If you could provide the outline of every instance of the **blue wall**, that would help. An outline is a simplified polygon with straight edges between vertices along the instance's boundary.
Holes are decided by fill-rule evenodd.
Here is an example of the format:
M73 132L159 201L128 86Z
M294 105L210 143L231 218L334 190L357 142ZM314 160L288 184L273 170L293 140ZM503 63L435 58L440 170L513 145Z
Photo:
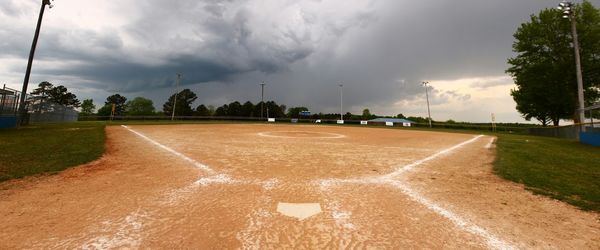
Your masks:
M580 142L582 143L600 147L600 133L591 133L581 132L580 135Z
M0 129L5 128L15 128L17 124L17 117L15 116L0 116Z

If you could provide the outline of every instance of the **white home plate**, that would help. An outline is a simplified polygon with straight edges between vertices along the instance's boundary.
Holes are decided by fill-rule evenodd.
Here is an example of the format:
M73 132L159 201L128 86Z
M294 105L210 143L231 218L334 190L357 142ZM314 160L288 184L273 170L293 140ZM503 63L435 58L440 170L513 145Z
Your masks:
M299 220L303 220L312 216L318 214L322 212L321 207L319 203L283 203L279 202L277 208L277 212L287 216L299 219Z

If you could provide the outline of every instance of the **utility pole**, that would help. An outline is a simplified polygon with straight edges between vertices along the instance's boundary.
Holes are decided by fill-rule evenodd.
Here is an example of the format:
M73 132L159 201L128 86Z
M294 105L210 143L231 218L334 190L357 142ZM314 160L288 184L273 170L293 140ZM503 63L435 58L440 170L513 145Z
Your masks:
M171 120L173 121L175 117L176 103L177 105L178 89L179 83L181 78L181 74L178 73L177 76L175 92L175 96L173 104L172 115Z
M430 83L427 81L422 82L422 83L425 87L426 93L427 105L428 115L429 125L431 129L432 127L432 121L430 111L430 107L428 95L428 86L426 86Z
M261 120L265 119L264 118L264 89L265 83L264 80L261 84L260 82L261 88Z
M578 95L578 102L577 117L579 121L581 127L581 131L585 131L585 124L584 126L585 118L585 109L584 96L581 63L579 45L576 24L577 26L576 17L572 9L573 5L571 2L564 1L559 4L558 9L563 11L563 18L570 19L571 23L571 27L573 42L575 56L576 70L577 81Z
M339 84L338 86L340 87L340 120L344 121L343 116L343 84Z
M20 98L19 107L20 125L25 125L26 121L27 111L25 106L26 106L25 102L27 90L29 82L32 65L39 35L41 27L43 16L45 10L45 6L48 5L50 9L54 6L50 4L50 0L42 0L41 7L37 24L29 56L28 63L24 80L22 91Z

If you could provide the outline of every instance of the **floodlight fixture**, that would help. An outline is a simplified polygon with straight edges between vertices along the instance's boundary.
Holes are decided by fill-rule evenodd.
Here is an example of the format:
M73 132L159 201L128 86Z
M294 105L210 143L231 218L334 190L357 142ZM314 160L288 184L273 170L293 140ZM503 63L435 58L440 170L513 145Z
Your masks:
M426 86L430 83L428 81L424 81L421 83L425 86L426 94L427 105L428 115L428 119L430 128L432 128L432 122L430 110L430 107L428 95L428 86Z

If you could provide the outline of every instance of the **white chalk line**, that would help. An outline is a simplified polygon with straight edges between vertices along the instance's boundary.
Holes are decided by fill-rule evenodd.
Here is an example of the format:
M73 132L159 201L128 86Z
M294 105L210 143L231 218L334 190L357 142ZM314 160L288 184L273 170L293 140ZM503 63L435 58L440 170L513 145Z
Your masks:
M372 181L351 179L345 180L325 180L318 184L324 186L340 183L372 183L386 183L398 188L414 200L418 202L437 213L448 219L460 228L484 238L489 246L496 249L513 249L514 247L491 234L484 229L474 224L468 222L457 215L429 200L400 182L391 179L407 171L410 171L416 167L462 147L475 141L484 135L480 135L470 140L463 142L452 147L438 152L435 154L402 167L395 171L382 177L372 178ZM166 146L151 139L146 136L123 125L123 127L144 139L161 148L191 163L195 166L212 174L216 173L211 168L192 159ZM246 231L255 231L266 224L261 219L272 217L271 213L264 209L259 209L249 215L249 226ZM219 175L200 179L194 184L205 186L214 183L224 183L229 184L237 182L227 175L221 174ZM242 235L238 234L238 238L242 241L244 249L255 249L261 243L250 239L247 234L240 232ZM343 220L351 215L344 213L337 213L333 211L332 217ZM267 190L273 189L273 181L262 182L263 187ZM282 137L259 133L259 135L269 137ZM337 136L332 138L342 138L346 136L336 134L332 134ZM352 224L345 225L352 227ZM329 138L327 137L317 137L320 138Z
M175 150L156 141L128 127L129 126L122 125L122 127L137 135L147 141L151 143L168 152L173 154L178 157L190 163L196 167L205 171L209 173L210 174L215 174L216 172L208 166L201 163L184 155L184 154L180 153Z
M317 184L324 190L331 186L341 184L375 184L380 185L385 184L390 185L399 189L413 200L417 202L438 214L451 221L454 225L463 230L485 239L486 243L490 248L497 249L517 249L514 246L500 239L479 226L464 219L458 215L446 209L425 197L412 189L407 185L393 178L413 169L427 162L454 151L464 146L474 142L484 135L479 136L438 152L435 154L402 167L389 174L377 177L371 177L355 179L334 179L320 180Z
M495 137L492 137L489 142L490 143L486 144L485 148L487 149L491 149L495 141Z
M347 136L340 134L323 132L303 131L271 131L267 132L263 132L257 133L257 135L265 137L280 138L285 138L304 139L335 139L344 138ZM317 136L303 137L291 136L277 135L273 135L273 133L305 133L321 135L326 135L324 136Z
M480 135L451 147L440 151L430 156L416 161L407 165L405 165L399 168L395 171L384 176L382 177L387 178L393 178L398 176L402 174L407 171L410 171L416 167L430 161L435 159L443 155L448 154L466 145L474 142L480 138L484 135Z

